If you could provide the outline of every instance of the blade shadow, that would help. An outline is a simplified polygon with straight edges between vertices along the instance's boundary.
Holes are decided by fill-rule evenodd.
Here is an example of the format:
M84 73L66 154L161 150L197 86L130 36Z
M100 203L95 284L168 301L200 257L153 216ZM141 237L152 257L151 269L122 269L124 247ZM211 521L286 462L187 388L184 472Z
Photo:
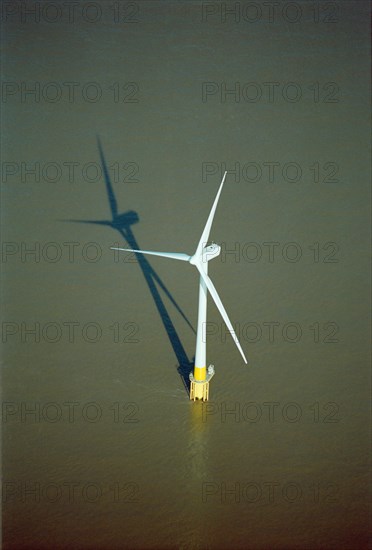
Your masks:
M180 339L159 291L160 288L190 328L196 334L195 330L190 322L160 277L151 265L145 256L141 254L134 253L151 294L169 340L177 359L178 363L177 369L187 392L190 393L190 384L189 375L193 368L193 362L190 361ZM117 231L128 244L131 249L141 250L131 227L140 221L137 212L131 210L120 214L118 210L117 200L112 185L110 176L101 143L97 135L97 142L101 165L103 172L106 190L112 218L111 220L80 220L76 219L62 220L66 222L75 223L94 224L109 227Z

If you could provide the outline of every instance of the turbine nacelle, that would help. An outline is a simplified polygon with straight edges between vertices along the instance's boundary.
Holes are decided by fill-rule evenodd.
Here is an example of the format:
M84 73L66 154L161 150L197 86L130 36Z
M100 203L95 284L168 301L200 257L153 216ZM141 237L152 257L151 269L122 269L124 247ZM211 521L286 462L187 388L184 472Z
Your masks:
M196 266L196 265L201 263L205 263L220 255L221 247L215 243L210 244L212 245L206 246L202 249L200 254L198 254L198 251L190 258L189 263Z

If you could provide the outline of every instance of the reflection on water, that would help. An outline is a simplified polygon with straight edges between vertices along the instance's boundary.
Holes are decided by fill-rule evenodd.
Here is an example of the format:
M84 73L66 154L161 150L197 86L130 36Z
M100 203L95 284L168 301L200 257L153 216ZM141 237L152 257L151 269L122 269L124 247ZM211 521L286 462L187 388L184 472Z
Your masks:
M209 440L208 436L209 428L206 423L203 411L204 403L194 403L190 408L190 415L189 422L190 426L188 431L189 435L190 474L189 475L191 481L201 483L203 480L208 479L209 465L211 459L208 454L209 444Z

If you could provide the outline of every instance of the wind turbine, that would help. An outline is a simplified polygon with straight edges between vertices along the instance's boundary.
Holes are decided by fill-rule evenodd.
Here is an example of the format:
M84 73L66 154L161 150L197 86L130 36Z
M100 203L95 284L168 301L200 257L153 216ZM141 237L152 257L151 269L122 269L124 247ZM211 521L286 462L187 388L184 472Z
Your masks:
M199 399L207 402L209 395L209 382L214 374L214 368L211 364L207 370L206 363L206 340L204 337L204 333L207 317L207 291L209 291L245 363L247 364L247 360L225 309L215 287L208 274L208 262L219 255L221 251L221 247L214 243L208 246L207 244L213 220L221 192L223 187L227 172L225 171L206 224L194 254L190 256L184 253L161 252L127 249L116 247L111 247L112 249L164 257L188 262L198 270L200 276L199 285L199 295L197 329L194 374L190 373L191 388L190 389L190 399L194 400Z

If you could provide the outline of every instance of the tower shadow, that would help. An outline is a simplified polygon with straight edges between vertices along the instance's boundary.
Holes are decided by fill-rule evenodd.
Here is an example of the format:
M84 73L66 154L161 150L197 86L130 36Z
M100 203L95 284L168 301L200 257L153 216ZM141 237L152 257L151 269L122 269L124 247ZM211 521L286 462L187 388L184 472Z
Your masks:
M190 393L190 384L189 375L193 368L193 362L190 361L187 355L159 291L160 288L195 334L195 330L188 319L171 294L159 276L144 255L134 252L159 314L165 330L178 362L177 369L187 392ZM97 142L99 153L111 214L111 220L86 220L70 219L65 221L76 223L95 224L109 227L117 231L128 244L131 249L141 250L131 227L139 222L139 217L136 211L130 210L123 213L119 213L116 197L113 189L107 165L99 137L97 137Z

